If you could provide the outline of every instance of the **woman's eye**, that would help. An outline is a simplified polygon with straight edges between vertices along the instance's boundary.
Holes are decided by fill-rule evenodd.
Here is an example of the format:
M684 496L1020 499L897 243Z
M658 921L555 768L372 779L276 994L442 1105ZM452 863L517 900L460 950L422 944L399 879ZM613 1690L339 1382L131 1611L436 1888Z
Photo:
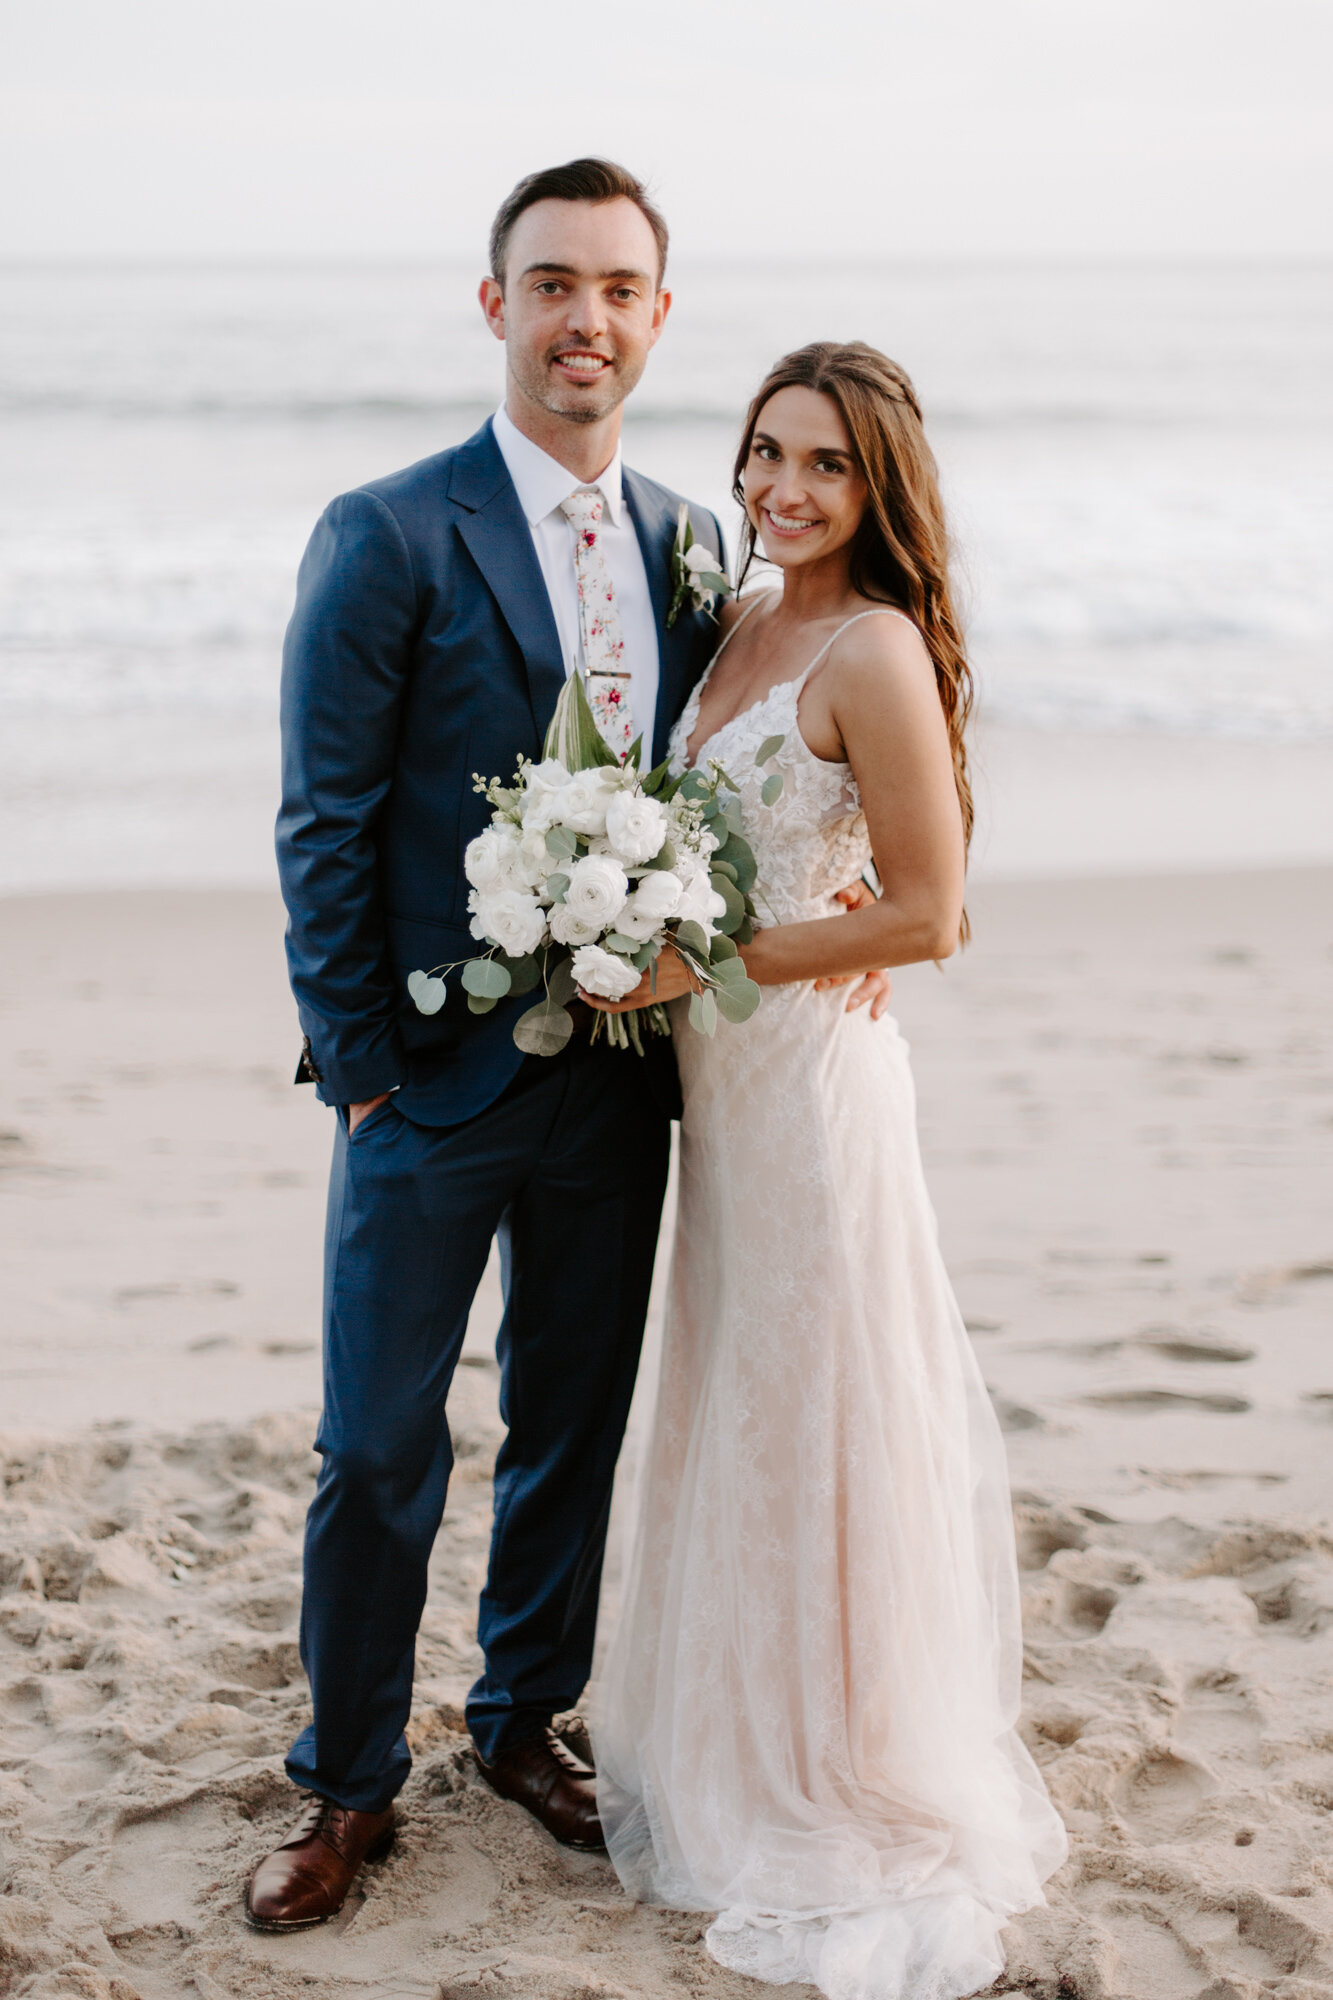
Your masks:
M833 460L823 460L816 462L815 470L826 475L836 475L841 473L844 469L841 462Z
M755 456L766 462L775 462L780 456L775 446L764 444L755 444L754 449Z

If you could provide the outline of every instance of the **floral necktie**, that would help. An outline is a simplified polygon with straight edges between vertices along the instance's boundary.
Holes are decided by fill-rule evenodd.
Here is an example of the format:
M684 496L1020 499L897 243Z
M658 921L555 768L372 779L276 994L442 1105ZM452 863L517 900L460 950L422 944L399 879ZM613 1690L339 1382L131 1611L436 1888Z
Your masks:
M590 703L602 736L617 757L623 759L635 738L629 671L624 664L624 642L614 590L599 531L605 502L597 489L578 488L559 506L574 530L574 556L582 647Z

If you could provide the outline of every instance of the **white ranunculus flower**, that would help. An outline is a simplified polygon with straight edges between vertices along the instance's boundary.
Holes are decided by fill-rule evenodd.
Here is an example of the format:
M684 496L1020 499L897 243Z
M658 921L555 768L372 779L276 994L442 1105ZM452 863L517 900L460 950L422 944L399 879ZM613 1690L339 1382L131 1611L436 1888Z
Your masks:
M606 833L607 811L620 775L606 766L593 769L574 774L560 790L552 803L553 821L578 833L591 836Z
M558 759L548 759L527 769L520 807L524 829L545 832L555 821L554 801L570 780L570 773Z
M520 835L511 822L501 821L490 824L466 847L464 859L464 872L469 883L479 891L488 894L516 886L514 864L518 856Z
M633 865L645 864L658 854L666 838L667 816L662 804L640 793L624 790L616 793L609 802L606 815L606 834L614 850L624 862Z
M515 880L512 885L540 891L547 877L558 870L559 864L551 855L547 847L545 829L535 828L524 831L516 849L513 866L516 876L521 876L521 881Z
M717 920L726 914L727 903L712 887L706 871L701 869L683 884L681 897L675 915L680 921L691 921L699 923L709 937L715 932Z
M578 986L585 992L596 997L618 1001L627 996L640 982L641 975L622 960L598 945L590 943L575 951L572 960L572 971Z
M567 902L554 905L549 912L549 925L552 937L559 944L571 949L592 943L600 937L604 928L601 924L587 921L571 909Z
M470 927L473 937L498 945L511 957L521 956L535 950L543 941L546 929L546 912L532 895L513 889L503 889L489 893L474 890L469 897L469 908L473 913Z
M683 885L676 875L666 870L658 870L645 875L617 919L617 929L641 942L647 940L666 922L677 914L683 892Z
M696 575L700 572L705 571L716 574L722 574L720 558L704 546L696 542L685 552L683 560L687 569Z
M588 854L568 868L569 884L564 903L572 914L601 931L610 928L624 904L628 893L628 878L618 861L608 854Z

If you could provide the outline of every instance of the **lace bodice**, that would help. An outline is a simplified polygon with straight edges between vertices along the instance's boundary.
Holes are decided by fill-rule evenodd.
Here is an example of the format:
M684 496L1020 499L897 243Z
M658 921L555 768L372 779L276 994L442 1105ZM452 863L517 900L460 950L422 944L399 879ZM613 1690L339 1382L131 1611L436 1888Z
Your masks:
M716 759L739 787L746 837L755 854L758 871L754 898L760 925L794 922L836 914L835 893L858 878L872 857L859 788L848 764L817 758L802 738L797 721L800 694L841 633L864 617L905 615L887 608L857 614L834 633L799 677L773 686L763 698L727 721L702 744L692 762L701 767ZM757 597L727 635L691 695L668 741L672 771L685 769L688 742L697 724L702 694L730 640L763 598ZM760 791L767 776L780 773L785 783L774 805L764 806ZM783 736L782 749L759 769L754 756L767 738Z

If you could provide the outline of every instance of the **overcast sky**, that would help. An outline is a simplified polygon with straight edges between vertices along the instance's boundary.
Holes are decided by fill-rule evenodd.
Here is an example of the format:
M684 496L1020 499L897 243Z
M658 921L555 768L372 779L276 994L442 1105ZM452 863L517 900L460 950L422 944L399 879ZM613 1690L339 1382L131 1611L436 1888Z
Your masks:
M657 187L681 253L929 255L1328 255L1333 248L1332 0L679 0L673 5L503 0L0 0L0 256L480 257L496 201L523 171L590 150L621 158Z

